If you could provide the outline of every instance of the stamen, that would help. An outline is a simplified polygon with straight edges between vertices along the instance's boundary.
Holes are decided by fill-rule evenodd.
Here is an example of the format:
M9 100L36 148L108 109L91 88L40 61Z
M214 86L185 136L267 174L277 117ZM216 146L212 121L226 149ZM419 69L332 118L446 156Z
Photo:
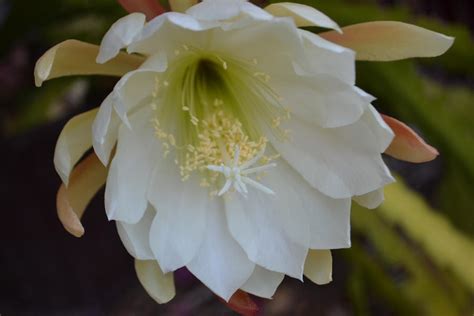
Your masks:
M268 194L275 195L275 192L273 191L269 188L247 177L243 177L242 180L243 181L248 184L261 191Z
M218 55L216 55L216 57L222 64L222 68L223 66L224 70L227 70L228 68L227 62L221 57Z
M271 168L276 167L276 163L271 163L269 164L263 165L258 167L250 168L243 171L242 172L243 175L246 175L254 173L262 172Z
M256 181L246 176L246 175L266 170L277 166L273 163L249 169L244 168L244 164L250 166L259 160L254 158L239 166L238 164L240 153L239 145L236 145L234 152L234 157L232 165L227 164L219 166L213 165L208 165L206 169L223 174L225 178L225 182L217 196L221 196L230 190L233 185L235 190L247 198L248 190L245 184L247 184L267 194L276 194L271 189Z
M232 184L232 180L231 179L227 179L224 185L220 191L219 190L218 196L221 196L229 190Z

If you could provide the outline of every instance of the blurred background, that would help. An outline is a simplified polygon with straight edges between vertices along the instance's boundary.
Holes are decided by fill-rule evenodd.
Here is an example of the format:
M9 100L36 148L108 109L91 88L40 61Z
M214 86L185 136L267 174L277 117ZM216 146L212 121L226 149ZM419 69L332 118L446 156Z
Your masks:
M330 0L296 1L309 4L326 13L342 26L360 22L378 20L397 20L414 24L456 37L455 45L440 58L383 63L358 62L358 85L379 99L374 103L378 109L407 123L442 153L434 162L418 165L385 159L400 180L386 189L386 201L378 210L370 211L354 206L352 217L352 249L333 251L334 264L333 283L318 287L307 280L303 283L286 278L272 301L259 300L262 315L473 315L474 265L474 2L469 0ZM118 18L127 13L113 0L0 0L0 160L3 170L0 179L1 218L0 223L0 315L233 315L211 292L183 270L176 274L177 295L171 303L159 307L144 291L136 279L132 260L118 238L114 224L107 221L103 207L103 192L94 199L82 220L87 232L80 240L69 235L56 218L55 197L60 181L52 166L55 142L63 125L74 115L97 106L112 88L117 79L102 77L75 77L52 80L39 89L34 87L33 70L36 60L50 47L66 39L74 38L98 44L108 27Z

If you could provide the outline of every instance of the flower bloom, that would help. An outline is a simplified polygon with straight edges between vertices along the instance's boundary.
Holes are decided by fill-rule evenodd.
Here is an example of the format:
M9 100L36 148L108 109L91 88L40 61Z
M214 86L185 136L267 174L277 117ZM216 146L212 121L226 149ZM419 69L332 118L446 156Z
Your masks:
M76 41L66 41L53 48L38 61L35 74L38 86L46 79L73 74L97 74L122 76L99 108L73 118L60 135L55 154L56 168L64 183L58 194L58 213L66 228L77 237L84 232L79 220L89 200L106 180L105 205L108 218L116 221L118 232L127 250L135 258L138 277L149 293L159 302L166 302L174 296L172 272L184 266L221 298L227 300L239 289L258 296L270 298L285 275L302 280L304 274L319 285L331 281L331 249L350 247L350 208L352 200L368 208L376 208L383 200L383 187L394 180L380 155L385 152L401 159L417 162L433 159L438 153L405 125L392 118L382 117L371 104L374 98L355 86L355 60L392 60L418 56L425 57L442 54L453 43L450 37L399 22L373 22L341 28L324 14L310 7L289 3L274 4L262 9L243 0L206 0L182 12L167 12L147 22L144 14L133 13L117 21L105 35L100 47ZM317 26L335 30L316 35L298 27ZM95 153L76 164L92 145Z

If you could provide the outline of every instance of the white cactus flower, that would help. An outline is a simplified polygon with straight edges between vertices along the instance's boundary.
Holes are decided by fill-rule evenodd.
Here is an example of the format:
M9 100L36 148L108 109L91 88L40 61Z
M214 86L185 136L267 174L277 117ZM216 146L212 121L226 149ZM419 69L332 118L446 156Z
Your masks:
M335 29L326 38L338 38L341 29L329 18L313 8L295 4L278 4L262 9L244 0L205 0L182 13L172 12L165 13L146 23L144 14L133 13L117 21L106 34L98 51L91 45L69 41L55 47L38 62L36 73L37 83L60 75L95 73L122 76L111 93L98 109L84 115L67 125L59 140L55 160L57 169L66 185L74 165L92 144L102 164L108 167L105 196L105 207L110 220L115 220L123 243L133 257L156 266L154 270L164 288L174 287L167 274L185 266L217 295L227 300L239 289L263 297L271 297L285 275L302 280L304 274L319 284L331 281L330 249L350 247L350 208L352 199L372 209L383 201L383 186L394 180L381 157L395 135L371 104L375 99L355 86L355 51L297 27L310 25ZM392 45L379 59L392 59L440 54L446 50L452 41L442 35L401 23L385 22L411 38L424 40L424 49L408 42L405 49ZM159 302L168 301L174 294L174 288L160 297L144 279L149 271L138 265L140 279ZM80 222L65 226L76 235L82 235ZM84 52L74 64L68 58L77 51ZM84 60L98 52L97 64ZM372 45L377 52L385 43Z

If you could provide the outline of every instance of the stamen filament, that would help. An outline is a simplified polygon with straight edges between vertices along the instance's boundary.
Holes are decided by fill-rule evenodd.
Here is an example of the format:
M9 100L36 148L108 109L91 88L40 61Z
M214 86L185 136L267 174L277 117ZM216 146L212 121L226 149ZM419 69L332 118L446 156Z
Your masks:
M276 193L269 188L257 182L250 178L246 177L242 177L242 181L265 193L273 195Z
M249 175L249 174L261 172L277 166L276 163L271 163L261 166L252 168L242 171L242 175Z
M232 183L231 179L227 179L224 185L220 191L219 190L218 196L221 196L229 190L232 184Z
M223 186L217 195L221 196L230 190L231 187L244 196L247 197L248 191L246 184L248 184L256 189L268 194L276 194L271 189L244 175L269 169L277 165L273 163L249 169L243 169L244 164L238 166L238 164L240 153L239 145L236 145L234 151L234 159L232 165L228 164L219 166L213 165L208 165L206 169L213 171L218 172L223 174L226 180ZM251 162L253 161L257 162L259 160L254 158L249 161ZM248 160L246 164L251 165ZM258 157L260 153L255 156Z

